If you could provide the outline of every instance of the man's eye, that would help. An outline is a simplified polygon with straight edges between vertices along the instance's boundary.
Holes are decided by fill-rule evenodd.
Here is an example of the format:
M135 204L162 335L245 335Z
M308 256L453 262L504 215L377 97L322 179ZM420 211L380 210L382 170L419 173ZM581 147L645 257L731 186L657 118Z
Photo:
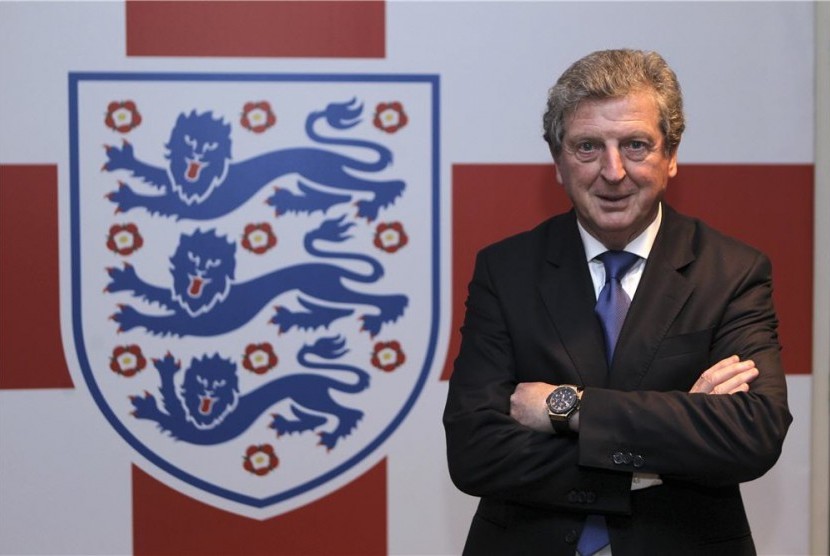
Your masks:
M595 146L593 143L589 142L585 141L587 142L582 142L577 145L577 149L581 152L586 152L584 153L592 152L595 150Z
M650 142L641 140L630 140L622 146L628 158L634 161L641 161L645 160L652 150L652 145Z
M625 150L634 155L645 155L649 153L652 149L652 145L650 142L641 140L631 140L624 145Z

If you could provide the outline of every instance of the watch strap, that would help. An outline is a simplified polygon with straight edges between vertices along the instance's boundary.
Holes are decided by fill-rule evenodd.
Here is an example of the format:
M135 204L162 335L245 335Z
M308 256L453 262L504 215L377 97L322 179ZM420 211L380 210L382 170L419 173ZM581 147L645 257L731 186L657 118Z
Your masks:
M550 420L554 430L557 435L567 435L573 433L570 429L569 423L570 419L570 415L562 417L563 416L550 416Z

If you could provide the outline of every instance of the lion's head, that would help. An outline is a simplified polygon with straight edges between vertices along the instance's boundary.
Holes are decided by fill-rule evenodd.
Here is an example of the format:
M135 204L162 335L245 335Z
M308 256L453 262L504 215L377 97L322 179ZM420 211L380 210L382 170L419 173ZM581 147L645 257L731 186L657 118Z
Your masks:
M224 300L230 290L235 274L235 253L236 245L223 236L219 236L212 230L205 232L197 229L192 235L182 234L177 249L170 259L173 282L173 298L193 317L209 311L218 303Z
M219 425L229 413L235 409L238 399L238 380L236 372L236 366L230 361L222 358L216 354L210 357L206 356L192 361L190 366L185 373L182 389L182 395L187 413L188 419L201 429L208 429Z
M225 179L231 157L231 127L220 118L213 119L212 111L197 115L194 109L189 115L180 114L172 131L170 139L166 146L169 163L168 171L173 190L188 205L203 202Z

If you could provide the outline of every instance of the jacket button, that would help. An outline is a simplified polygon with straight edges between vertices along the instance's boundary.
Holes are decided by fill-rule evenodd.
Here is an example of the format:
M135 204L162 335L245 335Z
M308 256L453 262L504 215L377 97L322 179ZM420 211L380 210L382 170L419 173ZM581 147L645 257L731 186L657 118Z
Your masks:
M576 503L578 500L578 495L576 490L572 490L570 491L569 491L567 496L568 502L572 503Z
M622 452L615 452L612 456L612 460L614 464L619 465L623 464L624 462L624 456Z
M578 533L576 530L572 529L566 534L564 539L567 544L574 544L577 542L578 538Z
M633 467L638 468L640 468L644 465L645 461L643 456L638 454L633 457L632 463Z
M586 502L589 504L593 504L596 500L597 497L595 492L591 491L587 491L586 494Z
M626 464L631 464L633 458L633 454L629 452L624 454L623 455L623 463Z

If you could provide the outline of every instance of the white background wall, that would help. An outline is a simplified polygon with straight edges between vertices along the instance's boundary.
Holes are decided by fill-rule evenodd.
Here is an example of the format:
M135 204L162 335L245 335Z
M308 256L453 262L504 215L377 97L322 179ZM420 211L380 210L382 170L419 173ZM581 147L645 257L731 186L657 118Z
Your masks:
M432 73L441 75L442 181L448 192L451 163L547 163L547 148L540 138L540 121L546 90L569 63L590 51L622 46L660 50L678 74L685 92L688 126L680 152L680 163L813 163L815 148L814 76L815 6L809 3L450 2L395 2L387 6L387 57L379 60L125 58L124 9L121 2L1 2L0 16L0 163L58 163L61 201L66 210L68 182L67 73L71 71L312 72ZM0 391L0 554L130 553L131 549L130 466L135 456L99 413L82 383L73 391ZM446 348L449 312L445 312L434 376L408 418L389 443L389 551L393 554L454 554L460 551L475 501L457 492L448 481L444 456L444 442L440 419L447 386L438 380ZM788 378L791 408L795 417L781 461L771 473L743 488L759 551L764 554L809 554L811 410L812 375L796 375ZM827 250L827 193L817 197L817 223L825 232L815 246ZM67 250L62 250L62 294L66 300L69 284ZM69 365L76 368L71 337L64 331ZM827 295L815 312L826 323ZM449 243L446 237L444 269L449 268ZM826 370L826 349L816 365ZM449 292L450 274L444 273L444 292ZM450 203L444 202L444 221L448 223ZM62 319L69 322L68 304L64 302ZM69 232L64 209L60 229ZM827 278L826 260L816 268Z

